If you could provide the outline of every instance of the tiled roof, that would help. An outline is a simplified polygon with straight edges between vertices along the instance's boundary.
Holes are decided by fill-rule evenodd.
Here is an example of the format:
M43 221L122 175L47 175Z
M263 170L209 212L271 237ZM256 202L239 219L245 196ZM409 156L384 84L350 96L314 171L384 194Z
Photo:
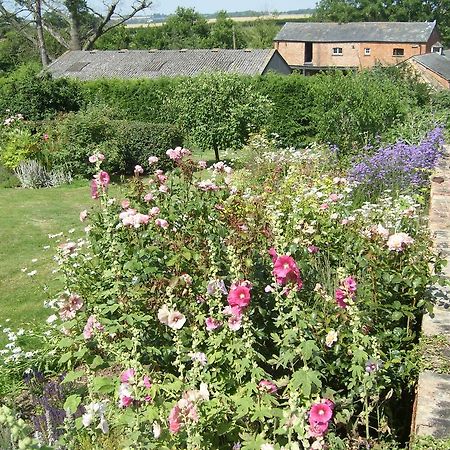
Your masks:
M287 22L275 37L275 41L319 42L376 42L409 43L421 43L427 42L436 26L436 22L362 22L340 23L306 23Z
M423 66L436 73L445 79L450 81L450 57L447 55L445 50L444 54L434 53L429 53L421 55L414 56L412 59Z
M212 49L214 50L131 50L109 51L71 51L64 54L52 63L48 68L55 78L65 76L86 80L101 78L153 78L165 76L190 76L205 72L224 72L254 75L263 73L276 50L272 49L238 50Z

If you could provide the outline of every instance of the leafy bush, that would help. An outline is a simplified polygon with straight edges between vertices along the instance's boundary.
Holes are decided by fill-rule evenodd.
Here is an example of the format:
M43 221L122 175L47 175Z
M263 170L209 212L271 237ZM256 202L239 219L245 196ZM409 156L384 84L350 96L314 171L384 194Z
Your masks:
M49 345L67 383L76 384L63 405L67 415L61 444L71 448L122 448L130 445L145 448L169 448L252 449L330 448L337 450L374 445L375 436L393 427L390 410L405 410L404 393L413 386L418 367L411 355L421 314L427 309L427 285L436 281L442 262L432 253L428 231L418 217L422 209L413 196L386 197L356 210L352 205L352 184L328 170L330 157L325 153L285 151L278 162L273 147L266 158L261 147L260 162L253 161L234 175L225 163L214 164L201 179L196 172L204 167L191 160L188 151L179 149L168 154L179 167L169 175L156 170L145 184L137 172L124 197L113 199L107 193L109 178L97 159L93 189L100 205L92 211L83 211L80 217L90 222L85 240L60 242L56 259L64 284L64 291L48 304L55 310L49 318ZM5 357L12 359L14 349L8 349Z
M235 74L212 73L184 79L177 87L173 95L167 102L167 108L177 114L177 121L186 133L189 143L204 150L214 149L217 161L219 159L219 151L241 148L251 132L259 131L266 124L271 112L272 105L268 98L254 91L249 85L247 80L240 76Z
M48 132L49 138L46 142L47 150L52 166L69 172L73 174L88 177L92 175L88 160L89 155L96 153L105 154L107 163L104 168L112 173L119 174L131 171L134 166L140 162L145 161L151 153L160 156L162 165L168 165L168 160L165 153L168 149L181 144L182 136L179 128L173 125L160 123L156 124L133 121L121 120L122 113L118 113L116 109L111 109L104 106L92 105L85 110L70 114L64 118L48 125Z
M0 163L0 187L6 188L15 187L19 186L20 184L19 180L15 176L13 172L7 169L2 165Z
M39 66L28 65L22 67L7 77L0 78L0 112L4 112L10 110L12 114L21 114L28 120L40 120L49 117L53 117L60 112L77 111L81 104L81 99L79 87L77 82L64 78L54 79L47 73L41 73Z

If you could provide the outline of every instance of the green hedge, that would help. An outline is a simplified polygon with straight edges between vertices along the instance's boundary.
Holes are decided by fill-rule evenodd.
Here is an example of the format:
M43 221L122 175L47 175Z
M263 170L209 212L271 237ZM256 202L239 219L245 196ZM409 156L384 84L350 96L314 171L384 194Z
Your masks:
M94 107L81 112L70 114L62 120L49 122L42 130L48 132L49 140L43 144L44 150L48 156L49 164L53 167L64 168L74 175L88 177L92 175L92 166L88 162L88 157L92 154L98 152L105 154L106 158L104 169L113 174L132 174L134 166L138 164L148 168L147 160L150 155L158 156L161 160L159 167L168 167L170 163L165 153L168 149L182 144L183 138L181 131L177 126L170 124L122 120L107 117L107 109L102 115L102 108Z
M54 116L62 112L77 111L83 102L83 100L78 82L66 79L54 79L48 74L40 72L39 66L33 65L24 66L7 77L0 78L0 117L4 117L20 113L28 120L40 120Z

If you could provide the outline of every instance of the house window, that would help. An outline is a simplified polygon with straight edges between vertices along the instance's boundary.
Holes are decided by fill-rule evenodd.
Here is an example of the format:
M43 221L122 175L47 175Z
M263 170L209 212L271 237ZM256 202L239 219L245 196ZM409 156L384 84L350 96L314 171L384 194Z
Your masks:
M371 53L371 49L369 48L365 48L364 50L364 54L365 56L369 56Z
M432 48L432 52L435 53L442 54L443 52L443 47L437 46L433 46Z
M342 55L343 53L343 49L340 47L334 47L332 50L332 54L335 55Z
M404 56L404 49L402 48L394 48L393 51L393 56Z

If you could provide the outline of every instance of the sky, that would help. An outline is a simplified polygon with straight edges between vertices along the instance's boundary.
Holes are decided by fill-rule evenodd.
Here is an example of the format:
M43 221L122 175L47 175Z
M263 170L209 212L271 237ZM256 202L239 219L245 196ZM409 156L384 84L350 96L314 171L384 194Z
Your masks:
M191 7L202 13L213 13L223 9L229 11L243 11L247 10L264 11L283 11L307 8L311 8L315 6L317 0L240 0L155 0L150 12L158 13L169 14L174 12L177 6L187 7Z

